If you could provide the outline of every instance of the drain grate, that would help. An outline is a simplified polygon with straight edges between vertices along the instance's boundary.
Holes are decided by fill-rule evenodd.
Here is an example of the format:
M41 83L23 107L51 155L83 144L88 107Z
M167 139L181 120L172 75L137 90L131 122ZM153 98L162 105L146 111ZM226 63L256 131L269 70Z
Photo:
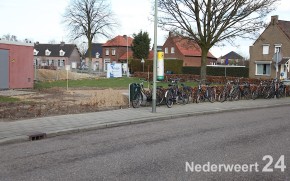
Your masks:
M36 132L32 133L31 133L27 136L29 136L29 140L32 141L40 140L46 138L46 133Z

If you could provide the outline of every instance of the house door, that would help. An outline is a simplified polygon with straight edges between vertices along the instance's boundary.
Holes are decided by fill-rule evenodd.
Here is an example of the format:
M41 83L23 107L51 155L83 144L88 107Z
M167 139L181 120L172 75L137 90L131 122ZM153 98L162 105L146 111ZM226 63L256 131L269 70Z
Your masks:
M6 50L0 49L0 89L8 89L9 87L9 50Z

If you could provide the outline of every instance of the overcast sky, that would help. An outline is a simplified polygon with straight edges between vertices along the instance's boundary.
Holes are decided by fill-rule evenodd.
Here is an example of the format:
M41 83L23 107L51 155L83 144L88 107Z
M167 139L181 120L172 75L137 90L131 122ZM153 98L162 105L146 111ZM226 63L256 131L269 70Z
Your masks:
M0 14L1 20L0 37L7 34L13 35L17 36L18 40L23 40L26 38L42 43L46 43L52 40L58 42L63 41L68 42L67 36L67 31L61 23L64 10L67 6L70 0L0 0L0 7L1 9ZM111 0L112 9L115 14L121 26L116 29L114 35L131 35L134 33L138 33L140 30L149 32L152 44L153 43L154 33L154 26L153 22L149 21L152 11L151 7L155 0ZM252 40L244 41L246 40L237 40L236 45L237 43L238 47L233 47L228 44L226 47L215 47L210 50L217 57L224 55L231 51L235 51L243 56L249 57L249 46L253 44ZM289 0L281 0L276 11L272 12L265 21L270 21L270 16L275 15L279 15L279 20L286 20L290 21L290 5ZM158 29L158 45L163 45L163 44L168 33ZM107 41L107 39L102 38L97 41L103 43Z

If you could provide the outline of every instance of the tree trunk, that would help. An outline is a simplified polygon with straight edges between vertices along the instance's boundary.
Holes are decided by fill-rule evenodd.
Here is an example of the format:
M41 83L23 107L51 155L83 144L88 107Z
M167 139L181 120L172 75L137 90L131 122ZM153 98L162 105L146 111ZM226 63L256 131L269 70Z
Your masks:
M209 51L208 49L202 49L201 65L200 78L205 81L206 79L206 71L207 59L207 55Z
M88 66L88 72L90 75L92 68L92 43L90 42L92 42L89 38L88 43L88 53L89 57Z

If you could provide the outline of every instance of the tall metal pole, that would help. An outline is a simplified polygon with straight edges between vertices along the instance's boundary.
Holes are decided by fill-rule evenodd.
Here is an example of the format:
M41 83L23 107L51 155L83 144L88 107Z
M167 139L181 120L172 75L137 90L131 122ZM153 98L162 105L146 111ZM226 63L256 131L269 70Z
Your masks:
M277 46L276 51L276 78L278 81L278 53L279 49Z
M154 24L154 52L153 69L153 87L152 104L152 113L156 113L156 82L157 74L156 76L157 72L157 7L158 3L157 5L157 0L155 0L155 7Z
M127 46L127 69L126 74L127 72L127 77L129 77L129 72L128 59L128 35L126 36Z

